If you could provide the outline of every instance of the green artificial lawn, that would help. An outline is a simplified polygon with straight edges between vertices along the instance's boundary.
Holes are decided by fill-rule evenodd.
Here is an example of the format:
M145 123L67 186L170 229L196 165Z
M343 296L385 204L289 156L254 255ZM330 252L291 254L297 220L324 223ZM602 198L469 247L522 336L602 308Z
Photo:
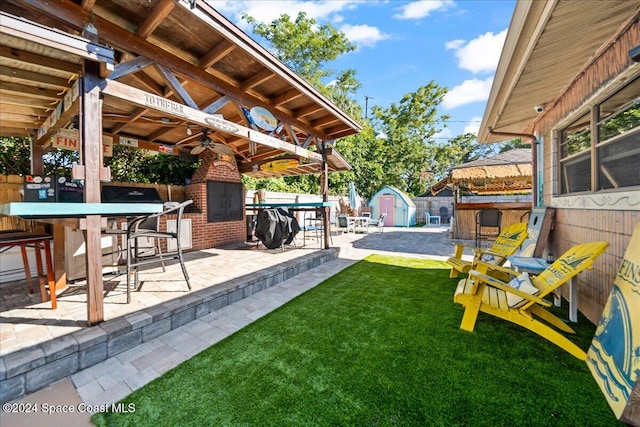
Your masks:
M481 313L474 333L458 330L463 311L452 299L456 281L448 278L449 269L443 262L373 255L343 271L285 305L189 360L128 396L122 402L135 404L135 413L103 413L94 415L92 421L99 425L164 426L453 426L596 426L619 425L585 364L542 338L520 327ZM586 350L596 328L582 317L577 325L576 343Z

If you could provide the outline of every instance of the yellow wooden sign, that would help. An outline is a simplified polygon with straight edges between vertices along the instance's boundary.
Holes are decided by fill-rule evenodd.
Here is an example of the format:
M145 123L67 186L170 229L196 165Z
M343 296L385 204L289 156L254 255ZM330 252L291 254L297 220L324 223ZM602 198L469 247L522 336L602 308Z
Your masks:
M260 165L260 170L267 171L281 171L285 170L299 166L299 161L295 159L281 159L275 160Z
M621 418L626 407L640 372L640 222L638 222L621 263L611 292L587 355L587 365L617 418Z

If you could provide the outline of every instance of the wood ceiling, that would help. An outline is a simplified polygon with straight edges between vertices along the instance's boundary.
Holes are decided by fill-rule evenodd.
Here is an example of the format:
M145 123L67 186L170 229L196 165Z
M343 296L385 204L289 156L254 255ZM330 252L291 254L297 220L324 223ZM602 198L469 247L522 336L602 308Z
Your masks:
M276 171L262 170L259 165L282 156L299 157L299 153L318 153L335 140L359 132L361 126L203 1L149 0L54 0L46 2L38 0L5 0L0 5L2 11L70 34L82 36L114 49L117 63L107 79L211 115L216 114L240 126L272 136L284 144L276 147L253 142L248 138L211 127L112 96L104 96L102 121L104 134L115 138L136 138L145 148L172 147L175 154L198 146L203 128L208 127L212 141L232 147L241 172L258 177L291 175L320 172L318 161L303 162L297 167ZM0 38L0 136L33 136L69 91L82 72L82 61L68 54L14 37L3 32ZM250 122L243 109L265 107L278 119L279 125L275 131L264 131ZM328 157L329 170L344 170L350 167L334 150ZM74 118L72 113L62 125L67 128Z

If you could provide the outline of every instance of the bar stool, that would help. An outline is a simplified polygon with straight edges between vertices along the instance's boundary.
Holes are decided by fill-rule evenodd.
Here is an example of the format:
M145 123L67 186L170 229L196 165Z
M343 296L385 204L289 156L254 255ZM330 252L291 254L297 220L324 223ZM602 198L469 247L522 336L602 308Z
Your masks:
M48 284L52 308L57 309L56 292L56 288L50 244L52 237L50 234L42 233L28 232L20 230L10 230L0 232L0 253L4 253L12 247L19 246L21 250L22 259L29 290L29 293L34 293L26 249L32 246L35 250L38 279L40 287L41 297L43 302L48 300L46 288ZM45 253L46 273L44 273L41 252L43 248Z
M476 230L475 235L476 247L481 247L482 239L489 237L497 237L501 231L501 222L502 212L497 209L484 209L477 212L475 216L476 218ZM484 232L483 227L490 228L489 232Z

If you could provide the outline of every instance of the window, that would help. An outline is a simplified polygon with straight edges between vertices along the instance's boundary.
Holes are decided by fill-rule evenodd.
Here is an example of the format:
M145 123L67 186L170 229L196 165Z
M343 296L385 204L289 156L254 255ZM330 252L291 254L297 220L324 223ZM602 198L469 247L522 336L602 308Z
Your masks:
M640 185L640 121L640 78L637 78L626 86L582 116L560 132L560 177L562 194L606 190ZM591 159L595 155L595 162Z

